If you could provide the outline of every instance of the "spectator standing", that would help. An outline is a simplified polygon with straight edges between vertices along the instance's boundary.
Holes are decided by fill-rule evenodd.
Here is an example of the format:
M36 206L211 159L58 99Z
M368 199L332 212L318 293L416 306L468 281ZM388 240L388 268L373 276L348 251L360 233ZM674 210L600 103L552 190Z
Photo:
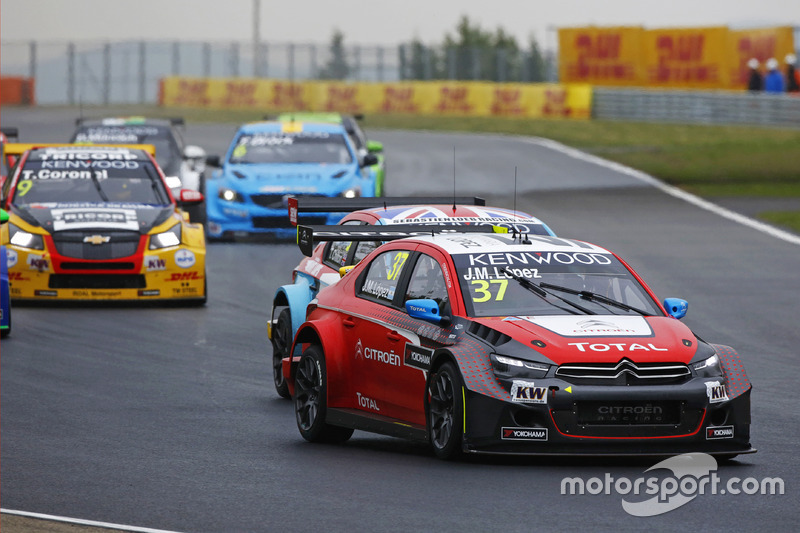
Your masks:
M747 64L750 70L748 82L748 90L753 92L757 92L763 90L763 83L762 76L759 70L760 62L755 58L751 58Z
M764 82L764 90L768 93L783 93L785 89L784 77L778 68L779 66L778 61L774 58L769 58L766 64L767 70L768 71Z
M786 68L785 75L786 87L786 91L790 93L795 93L800 92L800 72L797 71L795 67L797 59L794 54L788 54L785 58Z

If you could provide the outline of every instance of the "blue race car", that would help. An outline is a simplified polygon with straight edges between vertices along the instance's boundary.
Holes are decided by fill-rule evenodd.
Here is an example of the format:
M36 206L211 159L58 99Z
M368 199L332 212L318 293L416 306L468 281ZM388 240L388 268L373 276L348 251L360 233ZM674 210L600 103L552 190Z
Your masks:
M7 251L4 246L0 246L0 336L5 337L11 332L11 317L10 302L9 281L7 259ZM6 223L9 217L6 211L0 209L0 223Z
M360 159L342 124L287 122L265 122L246 124L238 130L223 160L213 156L208 158L209 166L218 167L207 184L207 234L210 239L222 240L255 235L265 235L280 238L293 238L296 231L286 218L286 196L297 194L324 197L340 197L349 198L374 196L375 176L366 169L377 162L375 154L366 154ZM334 224L342 215L323 213L303 222L314 224Z

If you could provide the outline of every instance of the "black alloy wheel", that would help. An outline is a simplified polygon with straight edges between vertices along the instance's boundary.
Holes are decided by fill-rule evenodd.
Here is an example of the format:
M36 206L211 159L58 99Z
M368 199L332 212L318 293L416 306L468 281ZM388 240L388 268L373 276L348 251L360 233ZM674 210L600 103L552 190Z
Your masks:
M353 433L353 429L329 425L325 422L327 407L327 379L323 352L319 346L312 345L303 354L298 365L295 376L295 395L294 399L296 416L298 428L303 438L311 442L322 442L335 443L347 441Z
M430 442L436 456L443 459L455 459L462 453L462 438L461 423L463 416L463 407L461 393L463 385L461 376L453 363L448 361L431 374L428 386L428 431Z
M288 386L283 375L282 364L282 359L288 355L291 348L292 340L292 336L291 313L289 307L281 310L274 328L272 332L272 345L273 351L272 355L273 375L275 388L278 394L284 398L290 398Z

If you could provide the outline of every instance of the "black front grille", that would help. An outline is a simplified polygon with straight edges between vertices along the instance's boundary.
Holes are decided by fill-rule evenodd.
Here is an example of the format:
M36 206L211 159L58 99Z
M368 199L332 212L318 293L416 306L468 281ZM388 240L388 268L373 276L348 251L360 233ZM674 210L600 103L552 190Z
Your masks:
M578 425L661 425L665 424L674 425L679 424L681 419L682 405L680 401L661 401L643 402L627 401L623 402L617 401L582 401L575 404L576 417Z
M261 229L294 229L287 216L256 216L252 217L252 221L254 228ZM299 218L299 223L306 225L324 225L327 221L327 216L306 216Z
M135 268L135 264L131 262L104 262L100 263L78 262L62 262L60 266L64 270L132 270Z
M647 385L680 383L690 378L691 374L687 365L680 363L634 363L626 358L617 363L572 363L560 365L556 371L556 376L570 382L583 384L604 385Z
M90 260L107 260L133 256L138 248L141 238L140 233L128 231L112 231L93 230L89 231L69 231L55 232L52 237L58 253L65 257ZM93 240L100 244L91 244Z
M287 203L284 199L286 195L284 194L255 194L249 196L253 203L262 207L274 209L287 209ZM303 197L326 197L326 195L313 194L309 195L304 194Z
M63 274L55 274L49 276L49 288L54 289L141 289L146 287L146 283L145 276L136 274L126 275L100 274L85 275Z

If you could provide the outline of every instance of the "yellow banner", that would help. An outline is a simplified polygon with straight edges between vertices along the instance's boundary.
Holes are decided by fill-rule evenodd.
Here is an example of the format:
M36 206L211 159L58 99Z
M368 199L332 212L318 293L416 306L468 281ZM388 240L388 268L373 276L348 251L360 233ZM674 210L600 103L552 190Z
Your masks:
M559 80L563 83L585 83L609 86L628 86L641 85L642 79L641 37L643 29L639 27L586 27L559 29Z
M789 26L750 30L729 31L728 58L727 64L731 89L743 89L747 87L749 76L749 70L747 63L750 59L755 58L760 62L762 74L766 70L764 65L769 58L774 58L778 60L783 71L785 67L784 60L787 54L794 53L794 43L793 28Z
M345 113L387 113L462 116L497 116L523 118L567 118L589 119L591 110L591 89L589 85L503 83L479 82L427 82L359 83L316 81L292 82L280 80L193 78L170 77L161 80L159 103L166 107L192 107L222 109L255 109L264 113L296 110L313 111L335 111Z
M661 87L701 88L720 88L729 86L728 70L723 67L726 63L728 29L724 27L710 27L706 28L682 28L646 30L643 35L645 85Z

